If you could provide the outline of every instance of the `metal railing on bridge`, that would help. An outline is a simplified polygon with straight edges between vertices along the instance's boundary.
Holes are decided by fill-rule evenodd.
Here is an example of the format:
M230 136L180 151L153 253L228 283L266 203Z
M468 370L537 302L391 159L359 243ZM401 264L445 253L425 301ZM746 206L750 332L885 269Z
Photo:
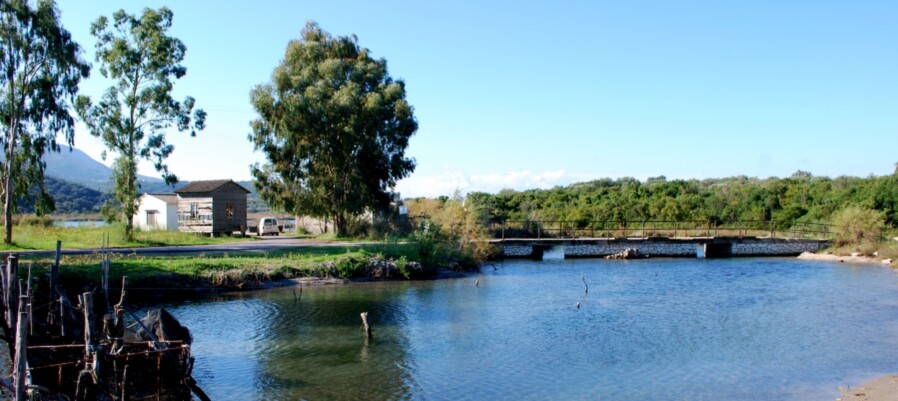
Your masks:
M653 237L705 237L728 236L778 238L791 239L831 239L832 234L831 225L820 223L794 223L787 227L775 221L755 220L744 220L729 222L718 222L693 220L681 221L657 220L631 221L578 221L556 220L547 221L523 220L507 220L490 224L489 229L492 236L497 239L609 238L636 237L644 238Z

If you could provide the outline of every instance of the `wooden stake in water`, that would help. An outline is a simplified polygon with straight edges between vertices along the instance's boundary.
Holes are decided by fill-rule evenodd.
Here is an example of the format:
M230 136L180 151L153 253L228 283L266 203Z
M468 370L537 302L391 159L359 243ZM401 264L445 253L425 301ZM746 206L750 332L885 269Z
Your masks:
M360 315L363 325L365 332L367 338L371 338L372 336L371 328L368 322L368 312L361 312Z

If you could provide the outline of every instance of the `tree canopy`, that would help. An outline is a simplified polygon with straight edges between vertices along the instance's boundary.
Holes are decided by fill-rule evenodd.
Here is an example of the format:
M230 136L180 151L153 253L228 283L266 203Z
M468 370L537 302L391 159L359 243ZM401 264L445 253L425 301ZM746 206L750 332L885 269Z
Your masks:
M468 193L466 206L477 214L482 225L505 220L519 220L570 221L581 227L601 226L602 222L662 220L675 221L704 221L721 224L739 221L776 221L778 226L786 228L796 224L829 222L843 209L852 205L864 210L878 211L886 225L898 225L898 175L862 178L856 177L841 177L833 178L814 176L807 172L800 171L791 177L759 179L745 176L699 180L668 180L663 177L650 178L644 182L631 178L605 179L573 184L563 187L522 191L503 191L496 194Z
M173 12L163 6L160 10L145 9L139 19L121 9L113 14L112 25L104 15L91 25L91 33L97 40L96 57L102 75L115 81L95 106L87 97L79 97L77 107L92 135L102 139L108 150L118 154L113 167L113 177L115 185L115 197L105 209L109 216L116 214L126 223L126 235L130 236L132 228L132 217L137 208L137 158L151 161L168 185L176 183L178 178L169 170L165 161L174 150L174 146L166 142L166 131L174 126L180 131L188 131L192 137L205 127L206 113L201 109L194 110L195 100L189 96L179 102L172 97L173 81L183 77L187 70L181 63L185 57L186 47L180 40L167 34L172 24Z
M267 157L267 163L251 167L260 195L271 205L292 213L333 219L338 233L345 233L349 218L369 210L387 207L393 199L393 190L398 180L414 171L415 161L405 156L409 138L418 130L413 108L405 99L405 83L401 80L393 80L388 73L386 60L372 58L368 49L360 47L356 37L334 37L310 21L301 32L301 38L289 42L284 59L274 71L270 83L258 85L251 92L251 103L260 117L251 122L250 141Z
M34 194L36 212L52 211L53 203L43 185L44 163L41 158L46 151L60 151L56 137L60 132L70 146L74 140L74 120L69 111L69 103L76 95L80 80L89 76L90 66L80 58L81 47L72 40L70 33L62 27L55 4L50 0L39 0L32 6L27 0L2 0L0 4L0 124L2 131L0 142L4 149L0 171L0 184L3 194L5 233L4 242L12 242L12 215L15 211L16 199Z

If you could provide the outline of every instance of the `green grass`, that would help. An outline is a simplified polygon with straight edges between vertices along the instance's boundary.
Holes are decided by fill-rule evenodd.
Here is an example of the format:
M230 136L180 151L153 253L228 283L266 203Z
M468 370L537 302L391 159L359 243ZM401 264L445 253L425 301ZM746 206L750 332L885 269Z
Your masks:
M104 239L108 239L108 247L135 247L185 245L199 245L250 240L246 238L233 237L215 238L198 234L162 231L143 231L135 230L132 241L124 241L124 225L118 224L101 227L59 227L37 224L20 224L13 227L13 243L8 245L0 242L0 251L11 250L50 250L55 249L57 239L62 241L62 246L67 249L88 248L99 248L104 243Z
M379 244L375 245L347 246L305 247L286 251L233 255L223 254L194 256L160 257L136 255L111 255L110 279L112 283L120 282L122 276L128 276L131 283L138 287L185 288L196 288L205 286L235 288L283 278L306 277L338 277L342 278L363 277L370 260L416 260L417 248L412 244ZM65 255L61 261L60 277L71 286L77 287L85 283L98 283L100 279L100 254L87 255ZM37 275L48 271L52 262L50 258L28 259Z

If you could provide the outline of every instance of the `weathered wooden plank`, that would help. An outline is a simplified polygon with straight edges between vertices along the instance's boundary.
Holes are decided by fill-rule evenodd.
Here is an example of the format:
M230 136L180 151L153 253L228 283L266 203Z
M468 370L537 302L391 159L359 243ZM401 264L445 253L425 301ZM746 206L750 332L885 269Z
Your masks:
M28 302L27 296L19 299L19 309L17 312L17 319L19 323L16 331L15 344L14 366L15 388L16 391L15 396L15 401L23 401L27 400L25 391L26 387L26 380L28 375L27 368L27 338L28 314L25 306Z
M188 193L179 193L178 205L179 225L179 231L186 232L209 233L227 233L246 230L247 197L246 190L235 183L229 182L208 192Z

